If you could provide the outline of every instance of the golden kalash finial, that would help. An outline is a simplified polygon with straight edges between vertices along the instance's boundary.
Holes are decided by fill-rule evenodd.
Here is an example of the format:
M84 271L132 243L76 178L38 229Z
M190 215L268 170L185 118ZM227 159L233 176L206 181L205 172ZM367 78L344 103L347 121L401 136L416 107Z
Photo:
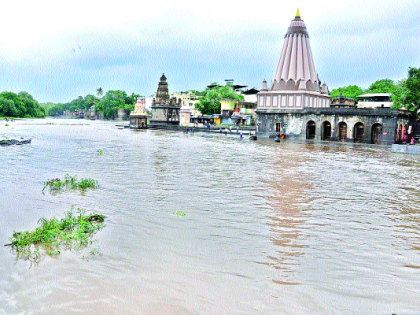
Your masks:
M295 17L298 18L302 17L300 15L299 8L297 8L296 15Z

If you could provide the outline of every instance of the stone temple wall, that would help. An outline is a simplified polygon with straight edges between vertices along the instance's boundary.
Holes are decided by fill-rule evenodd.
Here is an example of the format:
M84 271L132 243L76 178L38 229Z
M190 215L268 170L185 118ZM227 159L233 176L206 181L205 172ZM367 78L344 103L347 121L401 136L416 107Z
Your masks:
M396 142L397 129L399 124L415 125L415 117L412 113L403 111L377 108L378 109L327 108L322 109L286 110L281 111L277 110L257 110L257 133L260 135L266 135L271 136L279 133L284 134L288 137L292 137L300 139L307 139L337 141L372 143L391 145ZM363 130L360 134L355 133L357 126L361 126ZM374 128L379 126L381 129L378 135L372 133L378 133ZM328 127L330 130L326 131Z

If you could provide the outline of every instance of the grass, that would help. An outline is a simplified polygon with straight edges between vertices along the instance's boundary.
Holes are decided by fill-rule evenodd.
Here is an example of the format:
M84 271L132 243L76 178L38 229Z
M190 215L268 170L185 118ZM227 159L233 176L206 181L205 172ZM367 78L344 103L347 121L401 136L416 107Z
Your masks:
M62 180L58 178L49 180L44 183L43 193L46 188L49 188L50 192L61 191L59 190L70 189L81 189L83 190L89 188L95 188L99 187L98 183L96 180L88 178L82 178L78 181L77 176L71 176L67 173L64 178L64 180Z
M105 218L103 214L93 213L87 215L85 210L78 208L76 213L72 210L65 213L65 217L61 219L54 218L48 219L43 217L38 220L39 225L34 231L14 232L12 237L9 239L11 243L4 246L11 246L16 252L18 257L38 263L41 258L41 254L40 249L44 249L44 252L50 256L59 255L61 250L72 249L80 250L82 248L87 246L93 242L92 237L95 233L104 227L104 222ZM96 253L99 250L93 250L92 252Z

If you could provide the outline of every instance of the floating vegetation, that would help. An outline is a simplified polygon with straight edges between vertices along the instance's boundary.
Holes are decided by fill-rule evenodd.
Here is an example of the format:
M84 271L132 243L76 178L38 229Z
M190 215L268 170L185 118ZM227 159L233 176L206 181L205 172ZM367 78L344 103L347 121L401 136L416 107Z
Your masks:
M18 258L22 258L37 263L41 260L41 253L40 249L43 249L45 253L51 256L55 256L60 254L62 250L73 249L79 250L93 243L92 236L104 226L105 215L97 213L87 214L85 210L78 208L76 213L72 210L65 213L65 217L60 220L54 217L50 219L40 218L38 221L39 226L34 231L14 232L12 237L9 239L11 243L4 246L11 246L16 253ZM89 251L90 256L100 252L96 249Z
M95 188L99 187L98 183L96 180L87 178L82 178L78 181L77 176L73 176L73 177L68 174L66 174L64 178L64 180L62 180L58 178L49 180L44 183L43 193L46 188L49 188L50 192L58 191L66 189L80 189Z
M97 151L98 155L103 155L104 152L102 151L104 150L98 149Z
M181 216L182 217L186 215L184 212L180 212L176 211L176 212L171 213L176 216Z

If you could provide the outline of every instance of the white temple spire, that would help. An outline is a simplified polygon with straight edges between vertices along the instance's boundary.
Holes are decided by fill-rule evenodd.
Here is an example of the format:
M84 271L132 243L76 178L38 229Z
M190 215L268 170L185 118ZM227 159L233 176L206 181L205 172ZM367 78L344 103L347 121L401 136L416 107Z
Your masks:
M301 19L299 9L297 9L295 19L291 21L291 23L286 33L284 43L276 70L273 78L273 82L272 90L297 90L302 87L300 83L303 79L305 83L309 81L312 83L307 85L307 91L315 91L315 86L319 84L316 74L311 50L309 42L309 38L305 23Z

